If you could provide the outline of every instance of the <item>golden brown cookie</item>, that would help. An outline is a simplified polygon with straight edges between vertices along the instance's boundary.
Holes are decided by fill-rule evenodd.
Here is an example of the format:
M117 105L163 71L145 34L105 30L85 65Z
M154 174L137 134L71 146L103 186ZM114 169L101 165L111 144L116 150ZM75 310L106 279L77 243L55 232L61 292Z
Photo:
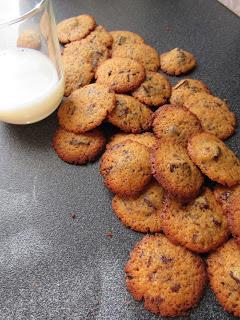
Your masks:
M80 40L87 36L95 27L96 23L93 17L88 15L80 15L78 16L69 18L62 21L57 25L57 32L59 41L64 44L73 41Z
M53 147L59 157L64 161L69 163L78 164L84 164L93 161L98 157L102 150L105 144L105 139L101 131L97 129L81 134L77 134L70 132L66 131L60 127L56 132L53 139Z
M73 58L83 64L88 63L92 65L93 70L97 70L95 69L103 62L108 59L110 54L108 49L106 46L99 43L94 43L78 41L74 41L66 45L63 51L63 57L67 56Z
M215 252L209 256L207 260L208 268L208 273L211 287L220 303L225 311L232 313L235 317L240 317L240 289L239 291L240 283L240 247L232 238Z
M163 230L166 235L173 243L180 244L193 251L201 253L208 252L215 249L227 240L228 236L228 228L227 219L224 215L221 207L216 201L212 191L206 187L200 196L199 196L191 202L185 205L177 201L171 197L167 196L164 209L162 216L162 224Z
M204 263L201 258L181 246L172 244L164 235L159 234L154 236L146 236L140 241L136 245L130 253L130 258L125 267L127 288L135 300L139 301L144 300L144 307L151 312L164 316L179 316L188 314L189 309L196 306L202 296L206 280L206 273Z
M159 108L154 114L153 128L154 134L160 139L166 137L175 139L176 143L181 143L186 148L189 137L194 134L202 131L202 128L200 122L196 116L184 107L173 105L166 105Z
M230 230L234 238L235 238L239 245L240 245L240 189L238 185L238 189L237 187L232 194L231 199L231 201L228 207L227 215L228 219L229 225Z
M63 56L63 60L62 58L63 63L65 80L65 84L64 95L68 96L75 90L85 86L85 85L89 84L94 76L94 72L91 64L89 63L84 63L80 60L82 59L77 59L76 60L74 56L66 55L68 56Z
M104 183L109 190L122 196L133 196L139 194L145 187L150 181L152 176L151 174L150 155L149 149L143 145L135 141L127 140L121 143L117 144L112 147L107 149L103 155L101 161L100 168L100 172L104 179Z
M196 65L196 60L194 56L189 52L179 48L176 48L169 51L160 55L160 66L162 70L163 71L171 75L175 75L178 76L178 75L186 73L193 69Z
M134 89L140 85L144 81L145 77L145 72L143 67L137 62L133 60L124 58L112 58L102 63L98 68L95 75L97 83L104 84L110 86L114 91L118 93L122 93L127 92Z
M201 92L205 92L210 94L210 90L208 89L207 85L202 82L203 81L192 79L183 79L178 82L172 89L171 97L170 98L170 102L171 104L180 105L184 105L185 102L188 97L196 93Z
M157 71L159 68L159 56L156 50L152 47L143 43L141 44L128 44L121 46L117 46L112 53L112 57L117 58L115 57L122 58L127 58L132 59L137 61L144 66L145 70L148 71Z
M157 142L157 138L155 137L153 133L149 132L144 132L146 133L136 134L119 133L112 136L112 137L110 141L107 145L107 148L111 147L116 144L120 143L124 141L129 140L135 141L140 143L151 149L155 146Z
M162 185L164 189L168 191L174 197L181 201L189 201L193 199L200 193L200 189L202 185L204 180L203 176L198 168L194 164L188 156L186 148L180 144L176 143L174 139L170 138L162 138L160 142L152 152L152 172L157 181Z
M24 31L19 35L19 36L17 40L17 47L21 47L35 49L39 49L41 46L41 41L39 32L36 31L31 29L29 29Z
M234 133L236 124L236 119L234 113L230 112L229 108L226 102L218 98L204 92L200 92L190 96L185 100L184 105L193 113L198 117L204 130L215 135L222 140L226 139Z
M206 132L202 132L191 137L188 142L188 152L192 160L200 169L200 170L212 180L224 185L231 187L240 183L240 162L235 153L231 150L219 139L215 136Z
M112 45L113 39L112 35L102 26L100 25L98 25L86 38L82 40L82 43L100 44L106 46L106 47L110 47Z
M117 195L114 196L112 202L112 207L117 216L125 226L129 227L134 230L140 232L160 232L162 228L161 227L162 222L161 221L160 213L163 207L163 200L164 190L158 183L153 181L146 188L137 198L121 197Z
M240 186L238 185L234 187L228 187L219 185L215 187L214 191L214 195L217 201L222 207L225 215L229 214L228 213L229 205L230 207L232 197L234 192L238 189L240 190Z
M58 111L58 117L59 123L65 130L74 132L75 133L82 133L93 129L100 125L106 117L108 113L112 111L115 106L115 95L107 86L96 84L89 84L89 85L74 91L64 102L60 107Z
M151 128L153 117L153 112L146 106L133 97L125 95L116 94L116 105L112 112L108 114L107 120L111 123L119 128L125 132L140 133L140 132L149 130Z
M136 33L128 31L111 31L110 33L113 38L112 50L116 49L119 46L130 44L144 43L144 39Z
M154 106L158 106L162 105L167 102L170 96L171 92L171 85L168 79L162 75L156 72L152 72L148 71L147 73L146 71L146 78L144 82L131 94L141 102L147 104L145 105Z

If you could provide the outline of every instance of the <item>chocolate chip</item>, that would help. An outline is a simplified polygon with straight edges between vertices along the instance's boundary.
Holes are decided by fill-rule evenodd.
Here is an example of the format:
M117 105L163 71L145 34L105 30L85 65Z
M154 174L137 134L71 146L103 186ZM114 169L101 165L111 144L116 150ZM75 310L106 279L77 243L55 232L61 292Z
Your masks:
M126 37L122 36L121 35L117 42L118 45L121 45L125 43L127 39Z
M220 197L222 201L228 201L232 193L233 192L227 191L223 193L222 193Z
M200 197L202 198L198 198L196 201L197 206L198 205L200 210L208 210L210 208L209 205L208 200L204 197Z
M144 197L143 200L146 205L147 203L147 206L156 210L157 209L150 200L146 197Z
M130 82L130 74L128 72L127 77L127 81Z
M127 275L127 279L130 280L132 280L134 277L131 275Z
M111 69L108 73L109 78L110 77L112 73L112 71Z
M180 284L176 283L175 285L170 288L172 292L178 292L179 291L181 287Z
M72 138L69 142L69 144L75 146L86 145L90 145L90 142L80 141L74 138Z
M222 222L217 220L214 218L212 218L213 223L218 227L221 227L222 226Z
M167 264L173 262L174 259L166 257L167 256L161 256L160 259L162 262Z
M174 169L178 169L180 167L176 164L170 164L169 168L171 173L172 173L176 170Z
M75 113L76 107L75 105L71 105L71 107L70 105L67 111L67 114L71 116Z
M213 155L213 160L218 161L216 160L220 160L219 159L222 154L222 152L219 146L217 146L217 150L214 156Z

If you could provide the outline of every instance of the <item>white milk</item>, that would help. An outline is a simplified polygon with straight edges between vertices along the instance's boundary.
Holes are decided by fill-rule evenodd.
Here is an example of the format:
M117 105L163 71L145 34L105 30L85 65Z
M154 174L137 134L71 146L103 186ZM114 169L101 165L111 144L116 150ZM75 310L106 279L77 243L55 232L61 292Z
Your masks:
M4 51L0 51L0 120L11 123L20 124L32 123L40 120L51 114L59 105L63 96L64 86L64 80L62 76L60 81L55 67L49 58L37 50L22 48Z

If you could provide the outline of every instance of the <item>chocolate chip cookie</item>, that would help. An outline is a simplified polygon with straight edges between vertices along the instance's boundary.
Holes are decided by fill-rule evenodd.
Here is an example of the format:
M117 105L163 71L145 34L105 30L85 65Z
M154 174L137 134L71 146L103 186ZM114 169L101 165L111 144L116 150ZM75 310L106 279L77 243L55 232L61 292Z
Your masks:
M184 107L172 105L166 105L159 108L154 114L153 129L154 133L158 138L162 138L167 137L175 139L176 143L179 143L186 147L189 137L194 134L202 131L202 127L200 122L196 116Z
M75 91L63 102L58 111L58 117L59 123L65 130L74 132L75 133L82 133L93 129L100 125L106 117L108 113L112 111L115 106L115 94L106 86L98 84L90 84Z
M116 94L116 105L112 112L108 114L107 120L111 123L119 128L125 132L140 133L140 132L149 130L151 128L153 116L153 112L146 106L133 97L125 95Z
M110 86L114 91L118 93L122 93L127 92L134 89L140 85L144 81L145 77L145 72L143 66L137 62L133 60L124 58L112 58L102 63L98 68L95 75L97 83L104 84Z
M97 129L81 134L77 134L70 132L66 131L60 127L56 132L53 139L53 147L57 154L63 161L74 164L84 164L93 161L98 157L102 150L105 144L105 139L101 131Z
M147 73L146 71L146 78L144 82L131 94L141 102L147 104L145 105L154 106L158 106L162 105L167 102L171 94L171 85L168 79L162 75L156 72L152 72L148 71Z
M86 38L82 40L82 43L100 44L105 46L110 48L113 42L113 38L112 36L103 26L99 25L86 37Z
M202 132L193 136L189 139L188 146L188 152L192 160L200 169L200 170L212 180L224 185L231 187L240 183L240 162L235 153L231 150L219 139L215 136L206 132Z
M117 195L114 196L112 202L112 207L117 216L122 222L125 226L129 227L134 230L140 232L160 232L162 228L161 227L161 220L160 213L163 207L163 199L164 191L162 187L156 182L151 182L146 188L137 198L121 197Z
M194 56L189 52L179 48L176 48L169 51L160 55L160 66L162 70L163 71L171 75L175 75L177 76L181 74L184 74L188 72L193 69L196 65L196 60Z
M127 288L136 301L144 300L144 307L151 312L164 316L178 316L187 315L187 312L198 303L202 295L206 281L206 272L202 259L181 246L172 244L164 235L159 234L154 236L146 236L140 241L136 245L130 253L130 258L125 267Z
M107 148L124 141L129 140L135 141L140 143L151 149L155 146L157 142L157 138L155 137L153 133L149 132L144 132L146 133L136 134L119 133L112 136L112 137L110 141L107 145Z
M240 289L239 291L240 283L240 247L233 239L229 240L229 241L208 257L207 261L208 267L208 273L211 287L220 303L225 311L232 313L236 317L240 317Z
M141 144L135 141L127 140L123 142L118 144L117 144L106 150L102 157L100 167L100 172L104 179L104 183L109 190L122 196L133 196L139 194L151 180L151 174L150 153L148 148Z
M169 192L174 197L181 201L188 201L195 198L200 192L200 189L203 183L203 176L198 168L194 164L189 157L186 149L181 144L177 144L174 139L168 138L162 138L160 142L152 152L152 171L154 176L163 188Z

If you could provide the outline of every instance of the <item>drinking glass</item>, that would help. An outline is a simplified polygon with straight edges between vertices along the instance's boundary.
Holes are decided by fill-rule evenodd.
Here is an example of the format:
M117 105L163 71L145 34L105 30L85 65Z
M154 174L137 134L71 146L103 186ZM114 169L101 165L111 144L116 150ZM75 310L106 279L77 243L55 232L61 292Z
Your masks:
M64 78L59 44L57 36L56 25L51 0L12 0L8 1L1 1L0 6L0 81L0 121L16 124L26 124L36 122L45 118L53 112L58 106L62 100L64 89Z

